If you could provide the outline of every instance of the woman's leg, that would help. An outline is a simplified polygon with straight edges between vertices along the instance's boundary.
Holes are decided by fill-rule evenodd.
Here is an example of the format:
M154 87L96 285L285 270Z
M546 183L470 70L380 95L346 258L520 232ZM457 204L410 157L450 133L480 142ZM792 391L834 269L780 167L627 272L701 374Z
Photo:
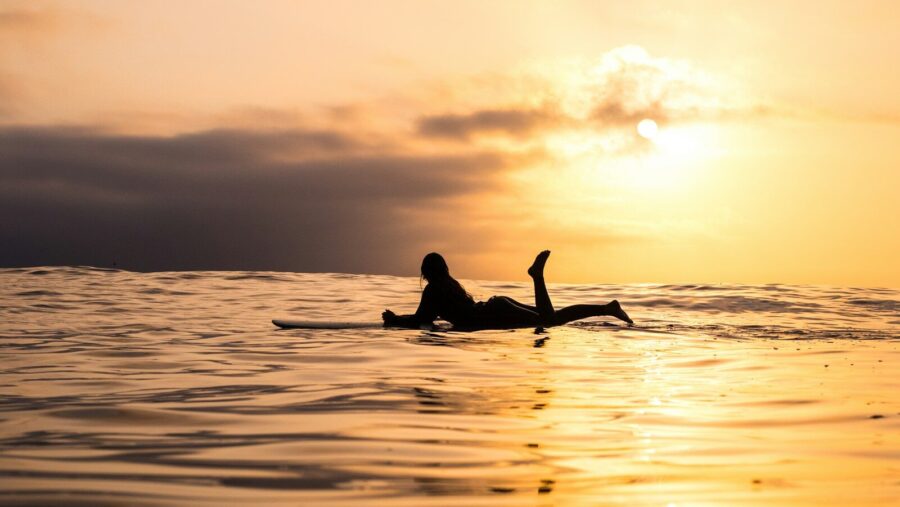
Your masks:
M526 327L542 325L547 326L559 325L586 318L600 316L612 316L629 323L633 322L616 300L605 305L583 304L573 305L559 310L554 313L552 323L548 324L538 312L536 307L526 305L506 296L494 296L489 301L491 318L488 323L490 327Z
M614 300L606 305L575 305L564 308L558 311L554 311L545 283L543 272L545 264L551 252L546 250L538 254L532 266L528 270L528 274L533 278L536 305L536 309L544 325L548 326L559 325L576 320L596 316L613 316L630 324L634 323L621 307L618 301Z
M536 307L544 325L555 325L554 309L545 285L543 270L550 253L549 249L539 253L536 257L532 265L527 271L529 275L533 278Z
M612 316L631 324L633 322L627 314L621 307L617 300L615 300L605 305L600 305L582 304L566 307L555 312L555 325L560 325L565 323L590 317L601 316Z

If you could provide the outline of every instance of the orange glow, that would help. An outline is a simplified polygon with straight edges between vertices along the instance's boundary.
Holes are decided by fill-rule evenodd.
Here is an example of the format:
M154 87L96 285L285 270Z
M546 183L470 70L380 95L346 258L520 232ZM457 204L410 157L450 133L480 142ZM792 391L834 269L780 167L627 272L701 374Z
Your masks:
M471 189L426 207L399 206L399 213L414 226L445 228L442 240L431 240L416 249L442 249L464 277L524 277L514 259L525 261L544 246L556 250L556 281L785 282L879 286L900 286L897 190L900 186L898 133L900 70L883 63L898 60L891 1L870 3L861 12L836 5L809 22L808 10L820 11L814 1L781 6L775 30L769 6L747 2L724 16L716 3L676 15L652 3L568 2L558 6L494 2L488 4L354 3L348 10L327 2L189 2L175 11L165 3L7 2L0 30L0 121L3 125L91 126L104 132L168 136L209 129L237 128L249 131L324 129L359 140L356 154L435 157L490 153L506 160L503 170ZM266 155L286 162L311 154L304 147ZM414 263L407 271L375 264L368 270L413 273ZM814 49L795 43L817 40Z

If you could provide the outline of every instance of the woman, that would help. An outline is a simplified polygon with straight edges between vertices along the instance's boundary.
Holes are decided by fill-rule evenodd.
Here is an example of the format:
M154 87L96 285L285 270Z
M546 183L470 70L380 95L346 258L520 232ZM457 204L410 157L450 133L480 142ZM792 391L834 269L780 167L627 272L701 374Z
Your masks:
M538 254L533 264L527 271L534 283L536 306L529 306L505 296L494 296L485 302L475 302L471 295L450 275L448 265L439 253L429 253L424 257L421 269L422 275L428 282L423 292L420 304L415 314L399 316L386 309L382 315L386 327L417 327L431 324L439 317L450 322L458 329L479 329L553 326L593 316L613 316L630 324L634 323L615 300L605 305L583 304L570 306L559 310L554 310L545 285L543 273L544 266L550 254L548 249Z

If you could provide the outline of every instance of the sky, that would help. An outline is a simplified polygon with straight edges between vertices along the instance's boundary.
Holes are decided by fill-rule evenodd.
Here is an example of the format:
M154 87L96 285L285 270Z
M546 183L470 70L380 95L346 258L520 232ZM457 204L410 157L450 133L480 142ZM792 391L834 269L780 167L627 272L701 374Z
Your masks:
M142 270L242 269L415 275L425 252L443 252L456 277L522 281L536 251L554 250L547 271L549 281L623 283L784 283L900 287L900 40L900 11L892 1L679 2L475 1L162 1L158 2L2 0L0 9L0 266L87 265Z

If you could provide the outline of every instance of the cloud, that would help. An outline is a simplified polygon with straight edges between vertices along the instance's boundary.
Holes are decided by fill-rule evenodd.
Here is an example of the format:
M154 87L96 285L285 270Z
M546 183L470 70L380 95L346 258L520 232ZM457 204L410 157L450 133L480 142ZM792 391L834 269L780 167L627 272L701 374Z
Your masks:
M33 68L47 67L53 68L51 61L56 54L55 43L61 42L59 36L66 33L75 35L82 41L105 31L109 24L108 20L92 12L83 9L59 6L53 3L17 0L6 0L0 7L0 121L9 122L27 112L29 105L41 95L41 90L46 89L46 77L36 78L33 69L16 67L12 62L21 61L34 62ZM57 46L63 49L66 58L71 59L71 46Z
M463 114L448 114L425 116L418 120L418 131L425 136L442 137L458 140L468 140L472 135L486 133L499 133L517 137L524 137L562 124L567 120L558 113L548 108L538 109L511 109L491 109L479 110Z
M85 35L107 27L110 22L105 18L90 10L72 7L65 7L52 3L44 3L31 0L6 0L4 5L0 7L0 36L9 35L19 38L23 36L40 36L69 29L76 29L80 35Z
M40 31L52 28L56 25L57 17L53 11L19 8L18 9L0 10L0 31Z
M141 270L180 269L266 269L405 273L430 242L460 231L432 229L404 211L425 208L446 218L459 213L459 197L498 189L501 175L524 161L516 156L492 152L451 155L405 155L376 151L344 133L325 131L207 131L167 137L113 135L86 128L0 128L0 244L0 265L81 264L122 267Z
M37 2L12 0L0 8L0 40L4 40L8 45L20 47L25 43L35 43L48 36L72 29L77 30L79 34L85 35L106 25L105 19L85 10L57 6L53 4L37 5Z
M485 136L504 136L516 141L536 140L549 131L579 131L602 135L615 135L618 131L627 130L630 136L639 121L649 117L662 125L707 120L716 120L736 116L756 116L770 112L766 105L744 99L728 86L685 61L654 57L638 46L625 46L611 50L592 62L580 60L561 67L540 68L518 80L526 90L521 90L508 84L517 82L508 75L495 78L514 90L512 103L504 105L489 102L470 108L459 107L451 113L421 115L416 124L418 133L424 136L466 142Z
M319 112L248 107L205 122L230 128L209 128L169 135L143 133L135 124L168 124L182 118L151 110L151 118L123 116L98 128L51 126L40 127L0 126L0 265L83 264L145 270L186 269L253 269L408 274L423 252L436 250L462 257L491 258L492 269L516 249L540 249L543 242L594 248L642 240L643 234L618 232L624 228L598 222L594 216L573 223L568 189L551 198L511 174L529 168L560 171L558 181L566 181L570 152L619 156L653 148L633 130L637 121L650 116L661 123L691 121L729 105L704 90L693 71L634 49L612 51L595 64L553 85L527 77L521 91L538 90L535 97L502 102L483 100L478 104L445 103L450 113L428 109L416 118L407 102L399 115L384 114L376 107L338 106Z

